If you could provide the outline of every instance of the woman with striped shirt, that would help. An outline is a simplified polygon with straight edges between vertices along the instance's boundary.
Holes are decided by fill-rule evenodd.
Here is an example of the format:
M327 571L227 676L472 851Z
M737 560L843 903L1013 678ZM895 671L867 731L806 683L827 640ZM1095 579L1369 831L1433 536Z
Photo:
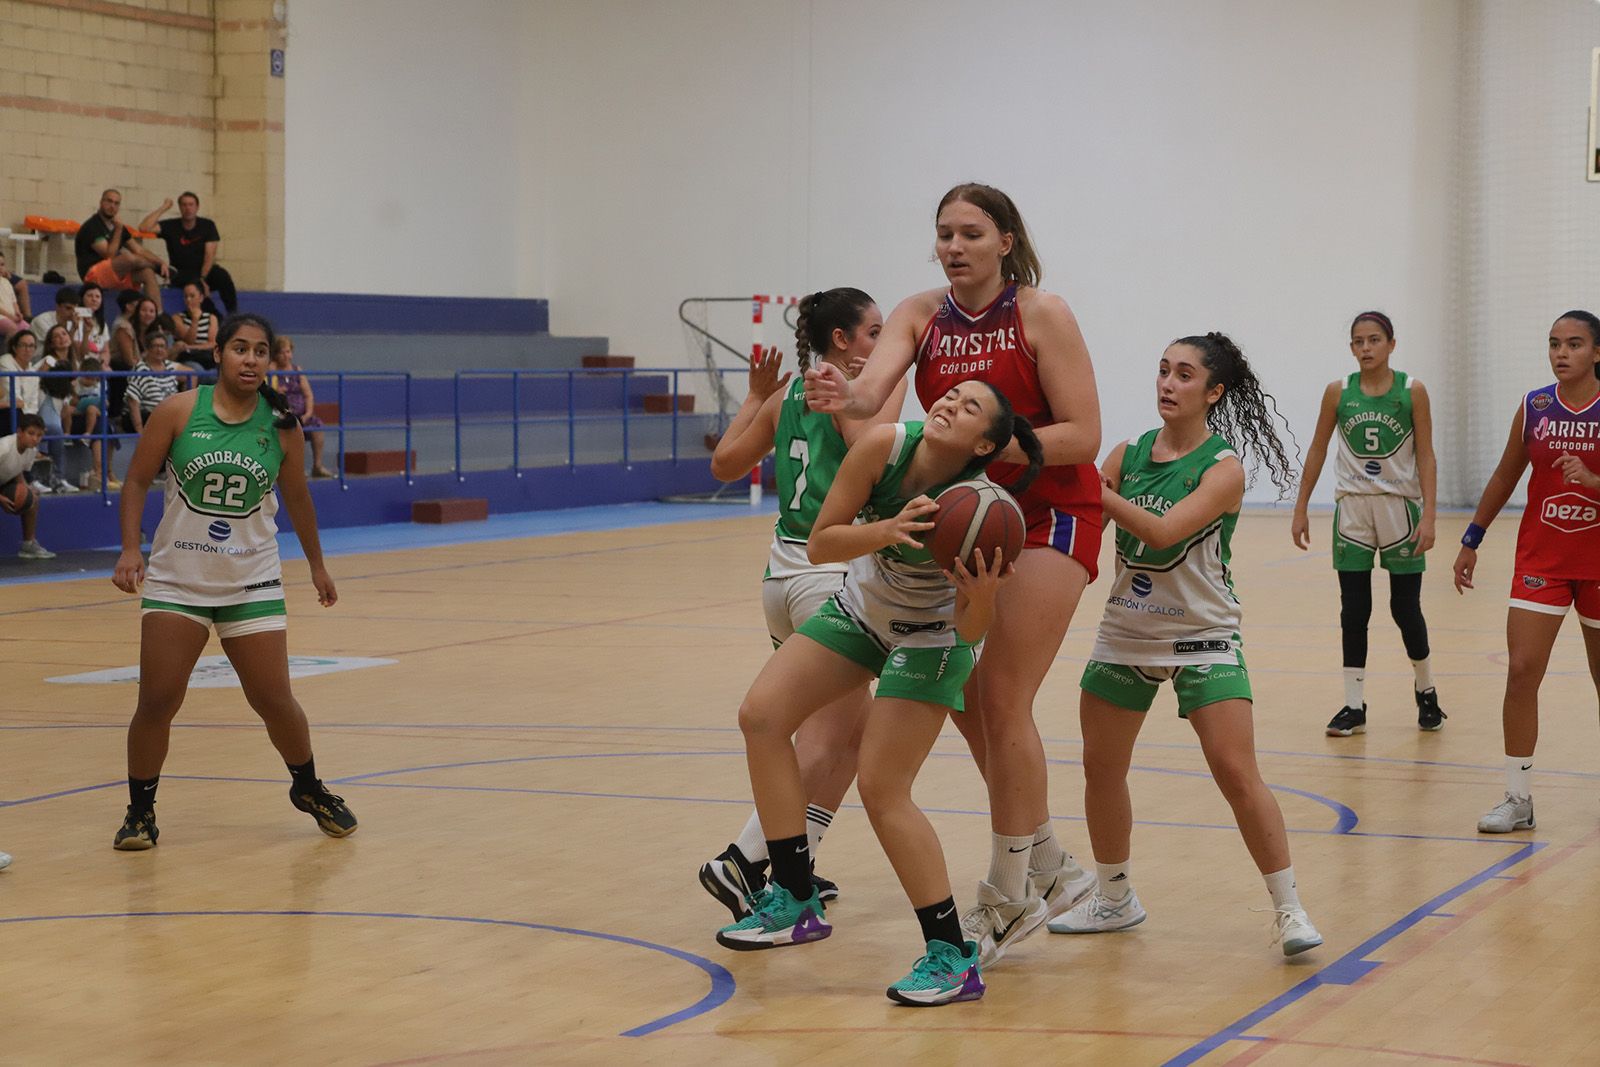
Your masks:
M168 343L165 333L155 328L144 340L144 361L138 372L127 379L126 408L124 419L125 432L142 434L145 422L161 402L182 390L185 386L167 361Z

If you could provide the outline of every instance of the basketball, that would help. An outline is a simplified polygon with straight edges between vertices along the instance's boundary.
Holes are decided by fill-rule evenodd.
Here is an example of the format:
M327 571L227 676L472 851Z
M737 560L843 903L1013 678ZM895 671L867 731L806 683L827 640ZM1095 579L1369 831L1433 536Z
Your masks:
M20 477L15 480L15 483L10 492L1 497L7 509L14 512L23 510L29 490L25 479Z
M963 560L968 571L976 573L974 552L981 552L986 563L993 565L995 549L1001 550L1005 562L1015 562L1022 549L1025 536L1025 521L1020 507L1010 493L995 483L982 479L959 482L945 489L936 499L939 509L934 516L934 527L929 533L925 543L933 558L944 569L953 571L956 560Z

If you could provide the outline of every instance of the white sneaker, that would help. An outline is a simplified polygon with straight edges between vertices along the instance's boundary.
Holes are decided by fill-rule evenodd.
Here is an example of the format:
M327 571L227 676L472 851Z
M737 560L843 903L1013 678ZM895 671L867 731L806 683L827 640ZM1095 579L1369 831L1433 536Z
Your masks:
M35 540L21 542L17 554L20 559L45 560L56 558L56 554L46 549Z
M0 869L4 869L10 865L12 861L11 856L3 852L0 852Z
M50 495L52 491L51 487L43 482L35 481L29 481L28 483L31 490L38 495Z
M1026 900L1012 901L1005 899L991 883L979 880L977 893L978 903L963 915L961 923L965 936L978 944L980 966L987 967L998 961L1010 947L1036 931L1045 922L1047 905L1042 898L1031 895Z
M62 495L73 494L79 492L78 488L65 480L60 478L55 478L50 484L52 493Z
M1480 818L1476 827L1480 833L1506 833L1527 829L1533 829L1536 825L1531 797L1519 797L1507 792L1504 800Z
M1084 871L1069 854L1061 867L1053 871L1038 871L1030 870L1029 875L1034 894L1045 900L1047 907L1047 919L1054 919L1085 899L1097 886L1097 878L1094 873Z
M1273 944L1280 944L1284 956L1294 956L1323 944L1323 939L1312 923L1303 908L1295 906L1275 910Z
M1102 895L1097 888L1087 898L1046 925L1051 933L1074 934L1088 934L1126 930L1144 921L1148 915L1132 889L1121 899L1111 900Z

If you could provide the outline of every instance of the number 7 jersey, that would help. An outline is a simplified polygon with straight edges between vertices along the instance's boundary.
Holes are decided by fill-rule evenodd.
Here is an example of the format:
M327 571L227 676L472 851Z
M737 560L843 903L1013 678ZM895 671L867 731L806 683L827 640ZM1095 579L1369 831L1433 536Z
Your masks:
M219 420L212 406L213 386L200 386L190 416L171 444L165 471L163 514L152 543L144 597L192 606L214 606L282 599L281 568L276 539L277 499L273 490L284 456L270 405L259 399L251 416L240 424Z
M779 508L767 577L778 578L818 572L843 572L848 569L845 563L814 565L809 562L806 544L834 478L848 449L830 414L809 410L804 398L804 381L797 375L781 403L774 441L775 454L774 469Z

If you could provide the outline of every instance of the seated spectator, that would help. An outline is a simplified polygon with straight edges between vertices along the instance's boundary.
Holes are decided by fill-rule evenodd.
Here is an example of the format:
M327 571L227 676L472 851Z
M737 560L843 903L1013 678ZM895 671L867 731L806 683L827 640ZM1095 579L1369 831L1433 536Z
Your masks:
M86 355L103 356L109 346L109 326L105 316L104 295L101 287L93 283L85 283L80 292L77 314L86 321L84 351Z
M74 381L73 417L77 423L76 432L86 435L94 435L100 423L105 402L102 384L104 380L97 375L102 369L101 361L96 356L86 356L80 368L86 375ZM92 468L85 482L86 487L96 492L100 491L103 468L101 442L98 437L90 436L89 443L92 459ZM106 487L112 490L121 489L121 483L107 472L105 481Z
M10 429L17 417L24 415L35 415L40 417L46 429L54 438L47 447L52 463L51 484L34 483L35 491L46 495L60 479L64 464L64 446L59 411L43 392L38 375L23 376L0 378L0 408L10 408L0 419L0 429ZM22 372L40 369L37 340L29 330L20 330L7 341L7 354L0 357L0 372Z
M24 477L38 459L37 447L44 433L44 422L36 415L22 415L16 432L0 438L0 510L21 516L23 540L18 551L19 558L44 560L54 558L55 554L43 548L37 541L38 499Z
M0 253L0 278L5 278L9 280L19 309L24 320L31 320L32 315L30 291L28 283L21 275L9 272L5 265L4 255Z
M152 330L145 339L144 364L128 381L124 419L124 432L142 434L144 424L159 404L183 388L183 383L167 362L168 344L166 336L158 330Z
M27 318L17 298L17 291L10 282L4 254L0 252L0 279L7 279L0 283L0 341L7 340L13 334L27 325Z
M73 412L72 405L74 379L70 377L41 376L40 381L40 412L48 429L53 421L59 435L70 433ZM81 358L67 326L57 324L48 331L41 352L32 369L51 372L76 372ZM57 438L47 446L52 459L51 491L55 493L74 493L78 488L65 480L65 440Z
M299 418L304 435L311 442L313 459L312 478L334 477L333 473L325 468L322 461L324 438L321 428L323 424L314 413L315 404L314 393L308 378L304 376L293 357L293 340L287 336L279 335L274 346L269 384L285 395L292 412Z
M214 338L217 333L218 323L215 315L204 309L205 290L203 284L197 280L189 280L183 286L184 309L174 321L175 339L174 352L178 361L201 370L212 371L216 369Z
M29 327L40 342L44 342L51 329L58 325L66 328L82 356L81 343L87 336L88 328L83 318L78 315L78 291L72 287L64 285L57 288L54 309L34 316Z
M135 293L127 293L119 296L118 301L122 308L122 313L117 320L110 337L108 368L113 371L135 371L143 362L144 343L142 339L156 324L161 314L160 306L154 299ZM105 415L119 423L123 421L124 396L129 379L123 377L109 379L109 401L111 410Z
M81 225L75 237L75 250L78 270L83 280L95 283L105 289L125 289L142 288L147 295L159 299L161 280L170 274L168 265L144 248L140 241L131 235L119 218L121 195L115 188L103 191L98 211ZM168 200L143 219L137 228L149 232L159 216L172 206Z
M231 275L215 263L221 236L213 220L198 215L199 199L195 193L187 191L179 195L177 203L181 217L160 221L158 232L166 245L173 274L172 284L181 285L190 281L204 282L206 296L215 291L229 315L237 311L237 295ZM215 312L215 308L208 306L207 310Z

